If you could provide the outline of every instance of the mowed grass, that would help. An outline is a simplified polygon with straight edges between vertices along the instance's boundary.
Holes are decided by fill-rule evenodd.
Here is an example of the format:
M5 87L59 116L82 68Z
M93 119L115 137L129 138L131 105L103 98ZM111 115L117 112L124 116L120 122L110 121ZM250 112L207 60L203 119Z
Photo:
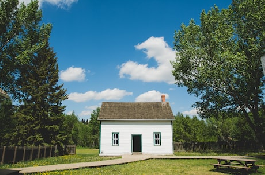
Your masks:
M50 165L61 164L67 164L81 162L90 162L97 161L115 159L120 157L100 157L98 154L98 149L78 148L76 151L76 155L70 155L60 156L56 157L44 158L37 160L21 162L19 162L15 164L8 164L0 165L0 169L13 168L31 167L38 166Z
M257 173L253 172L249 172L237 170L230 170L226 168L217 170L210 164L216 163L216 160L212 159L151 159L149 160L141 161L120 165L107 166L103 167L93 168L88 168L73 170L68 170L51 172L39 173L35 174L38 175L84 175L88 174L95 175L127 175L151 175L155 174L160 175L174 175L172 174L181 175L220 175L229 174L242 175L249 174L258 175L265 174L265 170L262 166Z
M214 159L151 159L149 160L136 162L120 165L107 166L94 168L87 168L72 170L56 171L52 172L36 173L36 175L84 175L88 174L103 175L135 175L151 175L155 174L164 175L178 174L195 175L223 175L227 174L242 175L248 174L255 175L260 175L265 174L265 167L261 166L257 173L252 171L248 172L241 170L236 170L224 168L217 170L211 165L218 162ZM245 152L235 153L227 153L205 152L175 152L175 155L180 156L237 156L241 155L246 156L256 156L260 155L260 157L255 157L258 165L265 165L265 156L262 155L262 153L249 153ZM81 152L83 150L77 150Z
M178 152L174 152L174 155L179 156L256 156L263 155L265 158L265 153L253 152L233 152L235 151L227 152L221 152L211 151L195 152L180 151Z
M173 174L200 175L223 175L228 174L243 175L247 174L256 175L260 175L265 174L265 167L263 166L260 167L257 173L253 172L249 172L224 168L217 170L210 165L218 162L214 159L151 159L149 160L136 162L120 165L106 166L94 168L86 168L73 170L55 171L51 172L35 173L37 175L73 175L100 174L104 175L127 174L138 174L142 175L161 174L169 175ZM80 162L87 162L105 160L114 159L120 157L98 157L98 149L77 148L77 155L72 155L62 156L31 161L23 162L19 162L13 165L11 164L1 165L0 168L17 168L22 167L37 166L59 164L64 164ZM247 153L243 152L239 153L227 153L205 152L175 152L175 155L180 156L226 156L236 156L240 155L251 156L255 156L258 165L265 165L265 157L264 153Z

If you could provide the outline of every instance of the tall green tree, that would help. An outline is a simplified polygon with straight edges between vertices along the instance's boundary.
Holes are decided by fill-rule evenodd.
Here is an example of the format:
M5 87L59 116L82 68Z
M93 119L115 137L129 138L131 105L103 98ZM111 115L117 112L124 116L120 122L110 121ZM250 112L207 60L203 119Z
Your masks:
M239 141L237 140L236 139L236 134L239 133L240 129L240 128L237 127L236 124L238 121L238 117L229 118L225 116L219 116L217 117L213 117L206 119L207 123L207 124L211 129L212 127L212 132L214 132L219 142L220 141L221 141L229 143L232 141Z
M81 130L79 129L79 125L83 124L83 122L78 121L78 119L77 115L73 112L72 114L64 114L63 129L64 134L65 132L66 137L64 143L68 145L73 145L73 144L77 145L78 143L78 135L80 134Z
M16 86L16 81L20 74L18 69L20 65L28 62L37 51L45 45L46 41L44 40L40 40L40 35L46 35L50 32L51 28L50 24L41 24L42 17L42 13L38 6L38 1L33 1L27 5L21 4L19 6L19 0L1 0L0 3L0 87L7 92L13 98L17 99L19 98L18 94L19 90Z
M99 107L95 110L93 110L88 126L89 126L89 131L90 143L90 147L95 148L99 148L99 142L100 126L100 121L97 120L100 112L100 108Z
M34 145L43 144L56 144L62 141L64 136L63 136L61 131L63 122L63 113L65 109L65 106L62 106L62 101L67 99L66 91L63 87L63 85L58 85L59 78L58 73L59 73L57 60L56 55L53 51L49 46L48 39L45 46L46 47L41 48L33 57L28 63L20 67L21 75L17 82L19 88L21 93L20 98L23 104L20 105L18 113L21 115L18 118L19 122L18 131L18 136L26 132L28 133L25 138L23 138L22 142L27 142L21 144L36 144ZM25 124L27 126L25 129Z
M91 144L90 138L91 140L90 133L90 129L88 125L84 123L80 122L78 125L78 136L77 145L83 147L88 147L92 148L90 144Z
M10 145L10 135L11 137L13 132L14 132L16 124L16 120L14 118L14 110L13 108L11 99L7 98L1 98L1 95L0 98L0 146Z
M209 124L209 122L205 122L204 120L199 120L196 116L190 117L188 115L184 117L184 115L180 113L179 113L175 116L175 120L173 122L173 140L177 142L206 142L217 141L217 134L213 128Z
M56 55L53 51L48 42L50 35L52 26L49 24L43 24L42 19L42 12L39 8L37 0L31 1L28 5L20 4L18 0L4 0L0 2L0 86L10 94L13 99L16 99L19 104L18 109L14 116L17 121L16 131L12 136L13 143L18 145L39 144L61 144L66 137L62 131L63 113L64 107L61 102L67 98L66 91L62 85L58 85L58 65Z
M174 69L172 74L175 76L176 82L179 86L186 86L188 93L193 94L201 99L193 105L200 110L200 116L205 118L214 116L217 117L224 113L228 113L232 116L237 116L237 113L242 114L255 134L255 139L265 146L265 142L264 133L265 135L264 95L262 90L265 83L260 59L265 53L265 34L264 30L265 22L263 18L265 15L265 1L261 0L233 0L231 6L227 9L219 10L216 5L208 12L202 11L200 20L202 24L196 25L194 20L190 21L189 25L182 24L180 30L175 33L175 48L177 52L176 61L172 63Z

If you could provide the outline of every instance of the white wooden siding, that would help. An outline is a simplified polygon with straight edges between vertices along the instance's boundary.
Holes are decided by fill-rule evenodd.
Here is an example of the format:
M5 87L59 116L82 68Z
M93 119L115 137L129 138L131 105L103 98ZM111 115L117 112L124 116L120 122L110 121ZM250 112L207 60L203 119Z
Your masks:
M171 121L114 121L101 121L100 156L110 156L127 154L131 154L131 148L132 150L131 141L131 134L141 134L142 138L142 154L151 154L164 155L173 154L172 135L172 128ZM154 146L153 133L156 132L161 132L161 146ZM112 146L112 132L119 132L119 146Z

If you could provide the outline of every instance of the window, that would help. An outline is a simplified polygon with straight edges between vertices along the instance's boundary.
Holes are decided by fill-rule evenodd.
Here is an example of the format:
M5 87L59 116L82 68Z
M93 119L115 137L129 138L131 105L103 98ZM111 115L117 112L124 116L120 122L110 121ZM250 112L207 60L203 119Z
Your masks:
M161 146L161 133L159 132L155 132L153 133L154 137L154 146Z
M112 133L112 146L119 146L119 133Z

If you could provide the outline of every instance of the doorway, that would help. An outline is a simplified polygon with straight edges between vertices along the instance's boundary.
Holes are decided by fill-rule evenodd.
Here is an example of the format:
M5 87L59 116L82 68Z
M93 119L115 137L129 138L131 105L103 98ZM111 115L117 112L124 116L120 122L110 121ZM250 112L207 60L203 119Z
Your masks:
M142 136L141 134L137 134L136 136L136 134L132 134L131 137L131 141L132 153L141 153L142 151Z

